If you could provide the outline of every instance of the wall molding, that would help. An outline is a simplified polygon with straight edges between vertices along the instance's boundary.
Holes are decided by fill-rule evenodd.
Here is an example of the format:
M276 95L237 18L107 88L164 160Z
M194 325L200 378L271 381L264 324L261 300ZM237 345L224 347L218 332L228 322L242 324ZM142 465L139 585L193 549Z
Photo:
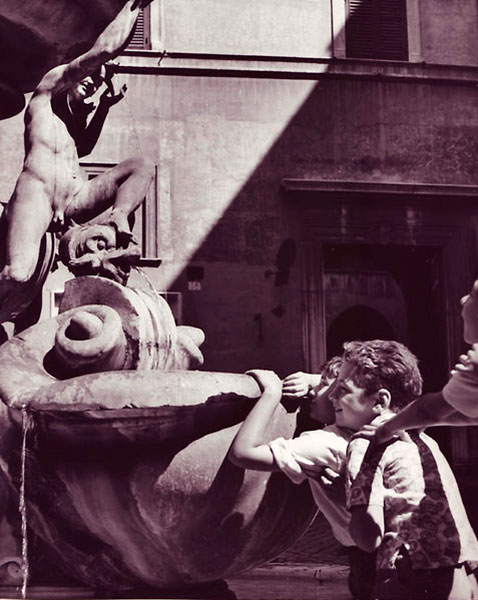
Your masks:
M473 86L478 85L478 67L472 66L433 64L429 63L357 59L300 57L212 54L184 52L169 52L165 50L127 50L120 56L119 72L162 75L196 75L223 77L227 76L296 79L320 79L324 78L345 79L363 79L386 81Z
M478 199L478 186L472 185L441 184L410 182L393 182L350 180L301 179L294 178L282 178L281 183L281 189L287 193L300 192L333 193L338 194L347 193L351 197L364 194L368 196L373 195L427 197L457 197Z

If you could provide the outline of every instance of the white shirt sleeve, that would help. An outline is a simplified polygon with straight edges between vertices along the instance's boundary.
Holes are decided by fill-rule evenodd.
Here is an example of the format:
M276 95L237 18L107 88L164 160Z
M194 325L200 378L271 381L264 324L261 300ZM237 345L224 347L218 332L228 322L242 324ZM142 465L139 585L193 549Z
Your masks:
M456 371L445 386L442 393L445 401L457 411L469 417L478 417L478 379L474 373L465 371Z
M303 466L310 470L315 470L319 471L325 467L329 467L340 473L344 464L348 441L333 431L318 430L303 433L297 438L289 439L279 438L269 443L272 452L277 466L296 484L302 483L307 477L303 470Z

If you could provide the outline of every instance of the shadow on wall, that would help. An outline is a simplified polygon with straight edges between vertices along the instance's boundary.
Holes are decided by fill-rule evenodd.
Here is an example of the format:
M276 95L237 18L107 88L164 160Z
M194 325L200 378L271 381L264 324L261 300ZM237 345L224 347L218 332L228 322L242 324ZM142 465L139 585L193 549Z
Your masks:
M208 368L236 370L257 359L260 366L270 368L286 362L286 350L279 349L281 339L287 341L290 358L289 369L301 368L297 361L302 351L298 262L290 269L295 278L282 288L276 288L263 276L275 263L277 252L284 240L292 237L301 243L303 213L301 208L280 195L280 186L282 178L344 180L417 181L471 183L473 165L464 165L455 174L440 149L447 143L436 119L436 111L445 112L453 90L407 83L390 82L382 78L339 78L330 71L319 75L308 96L236 195L230 205L191 258L191 262L209 265L206 270L227 274L234 269L237 276L227 291L211 287L209 299L197 296L185 299L185 320L195 325L194 319L208 318L211 326L206 335L205 354ZM355 39L351 54L356 57L376 57L377 48L366 44L378 30L373 22L366 31L363 26L378 7L374 0L353 3L355 8L346 26L346 38L350 43L350 32L367 32L368 38ZM273 89L269 96L281 103L281 95L294 94L305 82L277 77L260 82L260 89ZM228 309L227 334L231 344L215 349L215 325ZM261 329L255 335L253 348L245 343L244 324L252 322ZM211 317L206 309L206 304L216 296L219 310ZM412 338L409 344L421 359L424 351L423 344ZM391 336L392 332L376 319L377 334ZM408 290L407 309L417 300L416 296ZM172 284L172 289L181 289L181 276ZM400 58L406 57L406 43L402 42ZM271 311L280 305L280 321ZM432 99L435 104L435 114L430 114L429 103ZM254 307L248 307L249 298L259 299ZM312 198L313 210L318 211L318 198ZM246 92L249 80L244 78L241 84ZM361 240L373 245L377 240ZM270 106L270 114L274 114L276 107ZM231 84L228 77L223 85Z

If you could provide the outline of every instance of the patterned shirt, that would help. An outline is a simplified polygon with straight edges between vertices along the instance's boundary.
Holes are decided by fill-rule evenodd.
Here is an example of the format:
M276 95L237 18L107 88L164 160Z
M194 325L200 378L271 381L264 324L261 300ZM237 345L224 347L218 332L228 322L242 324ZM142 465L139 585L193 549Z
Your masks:
M426 435L413 432L410 441L394 440L376 449L363 461L369 442L362 438L354 439L349 445L347 456L346 484L347 490L347 504L350 509L359 506L382 506L384 513L384 536L378 551L377 569L393 569L400 548L404 546L408 551L413 569L429 569L457 565L464 562L473 563L478 560L478 542L468 520L456 481L450 467L435 441Z

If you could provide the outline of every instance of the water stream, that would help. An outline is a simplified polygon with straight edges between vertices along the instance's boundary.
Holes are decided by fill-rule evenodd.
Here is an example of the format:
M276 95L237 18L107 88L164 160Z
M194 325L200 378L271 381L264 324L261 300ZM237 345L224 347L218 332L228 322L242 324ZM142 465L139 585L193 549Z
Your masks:
M28 430L31 426L31 420L28 414L25 405L22 408L22 440L21 463L21 482L19 508L21 517L22 545L22 563L23 573L22 598L26 599L29 570L28 555L27 517L26 508L26 482L25 471L26 461L27 439Z
M133 265L133 269L135 269L146 282L148 286L155 296L160 296L160 295L154 286L151 280L144 270L140 267L135 265Z

